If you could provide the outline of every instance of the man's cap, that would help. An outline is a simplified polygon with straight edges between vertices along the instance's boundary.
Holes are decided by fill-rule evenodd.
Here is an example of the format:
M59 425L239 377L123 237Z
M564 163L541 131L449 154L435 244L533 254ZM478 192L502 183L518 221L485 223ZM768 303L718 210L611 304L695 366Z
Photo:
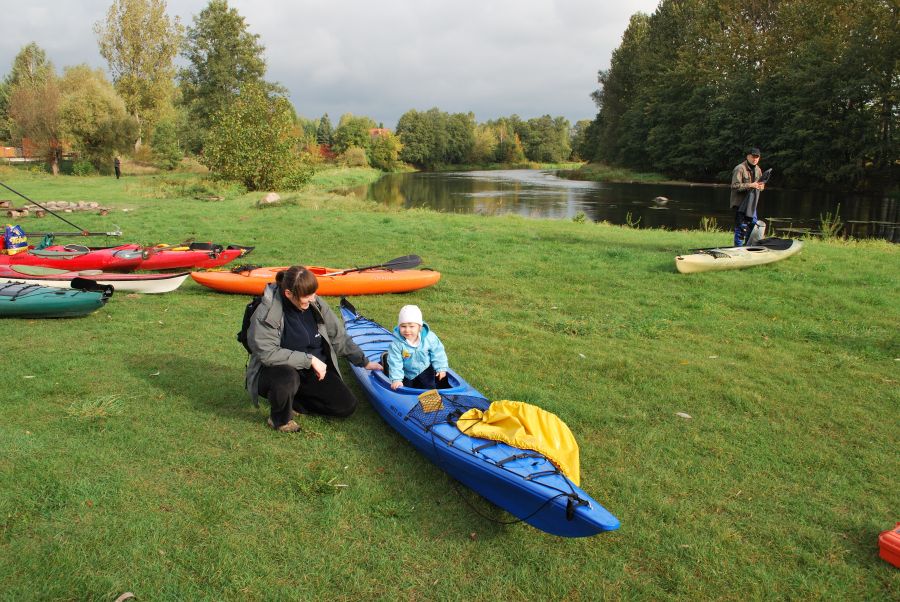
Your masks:
M760 150L758 147L752 147L748 150L748 154L752 156L759 156L761 155Z

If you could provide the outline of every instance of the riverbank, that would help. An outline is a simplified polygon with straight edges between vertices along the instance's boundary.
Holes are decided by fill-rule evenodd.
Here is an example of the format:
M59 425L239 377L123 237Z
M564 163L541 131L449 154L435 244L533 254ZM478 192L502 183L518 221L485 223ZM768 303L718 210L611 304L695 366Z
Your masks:
M562 169L557 175L564 178L583 181L627 183L669 184L692 185L687 182L673 182L661 174L645 172L637 172L624 168L613 167L598 163L585 163L574 169Z
M303 416L299 435L277 435L265 427L266 407L253 408L242 389L246 354L235 339L246 298L213 293L191 282L168 295L118 295L89 318L65 320L4 320L4 402L0 407L0 589L12 599L113 598L128 590L141 599L286 599L295 597L353 599L566 599L592 592L629 599L707 599L754 598L893 599L900 596L898 571L877 558L877 534L897 521L895 476L900 470L893 421L900 399L897 388L900 250L885 241L809 241L800 255L774 265L740 271L684 276L675 271L673 257L685 249L721 243L722 233L631 229L596 223L397 210L329 191L334 181L368 176L337 173L301 192L282 194L293 203L261 210L254 205L260 196L221 186L221 202L198 200L190 191L210 184L198 177L87 178L35 176L3 181L35 199L102 200L110 215L70 214L77 225L96 231L117 223L131 242L176 242L189 238L257 246L244 261L270 266L296 262L338 266L364 265L415 252L444 276L437 286L410 294L353 298L361 313L392 326L401 305L417 303L447 349L451 365L489 398L522 400L555 412L570 426L580 446L582 487L622 520L621 530L586 540L561 540L520 524L506 526L480 519L469 505L498 520L511 519L452 482L385 425L366 401L347 421ZM49 218L21 220L26 230L53 228ZM472 572L487 561L492 570Z
M484 171L528 169L551 170L573 170L578 168L582 164L575 162L553 163L543 163L526 161L519 163L500 163L478 164L465 164L439 165L423 171L443 172L456 171Z

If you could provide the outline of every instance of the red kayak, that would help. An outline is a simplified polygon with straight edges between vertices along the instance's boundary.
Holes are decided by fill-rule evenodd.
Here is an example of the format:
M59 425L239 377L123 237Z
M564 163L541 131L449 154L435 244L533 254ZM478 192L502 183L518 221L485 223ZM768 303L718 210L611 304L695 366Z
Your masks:
M0 255L0 265L26 265L50 267L71 271L93 270L112 271L131 271L137 269L147 255L141 248L134 245L122 245L124 246L98 249L90 249L86 247L79 247L68 250L62 247L50 247L46 249L32 249L12 255Z
M254 248L237 245L224 246L210 243L192 243L188 245L177 246L171 245L157 245L153 247L143 247L137 244L131 244L110 248L91 248L78 245L56 245L47 247L48 251L72 252L77 251L103 251L111 249L126 250L143 254L143 258L130 270L145 270L198 269L220 267L251 252ZM103 269L107 271L124 271L119 268L72 268L73 270L88 269ZM37 264L52 267L65 267L49 264Z
M200 269L220 267L251 252L253 247L234 245L225 246L206 243L191 243L190 245L176 247L165 245L148 248L149 257L141 262L137 270L159 270L193 268Z

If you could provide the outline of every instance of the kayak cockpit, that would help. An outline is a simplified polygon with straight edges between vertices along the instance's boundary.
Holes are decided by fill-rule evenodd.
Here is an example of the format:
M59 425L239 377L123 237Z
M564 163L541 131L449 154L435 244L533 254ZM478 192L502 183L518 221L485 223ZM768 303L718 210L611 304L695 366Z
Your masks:
M470 390L470 386L461 377L451 370L447 370L447 374L448 388L439 389L440 393L455 394ZM390 378L380 371L371 371L371 377L374 383L378 386L385 389L391 390L391 382ZM427 390L410 387L402 386L392 392L401 395L416 397Z

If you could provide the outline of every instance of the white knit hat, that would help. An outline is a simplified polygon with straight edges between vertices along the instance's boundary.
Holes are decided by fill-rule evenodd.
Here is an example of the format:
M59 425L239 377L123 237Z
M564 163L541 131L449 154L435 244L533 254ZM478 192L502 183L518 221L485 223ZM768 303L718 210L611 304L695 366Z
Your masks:
M416 323L422 326L423 322L422 311L415 305L407 305L402 307L399 313L398 324L409 323Z

